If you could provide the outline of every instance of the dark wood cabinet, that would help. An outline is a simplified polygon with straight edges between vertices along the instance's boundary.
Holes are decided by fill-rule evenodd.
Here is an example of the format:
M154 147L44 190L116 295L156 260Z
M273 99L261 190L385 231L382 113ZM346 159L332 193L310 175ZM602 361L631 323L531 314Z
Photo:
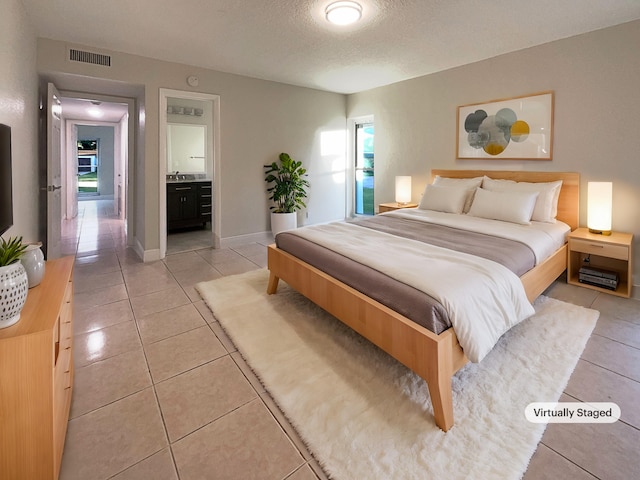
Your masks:
M204 225L207 222L211 222L212 218L212 208L213 204L212 199L212 187L211 182L199 182L197 187L198 199L197 197L200 220Z
M200 226L205 227L207 222L211 222L212 202L212 187L210 181L193 181L195 182L181 181L183 182L167 183L167 229L170 230L189 227Z

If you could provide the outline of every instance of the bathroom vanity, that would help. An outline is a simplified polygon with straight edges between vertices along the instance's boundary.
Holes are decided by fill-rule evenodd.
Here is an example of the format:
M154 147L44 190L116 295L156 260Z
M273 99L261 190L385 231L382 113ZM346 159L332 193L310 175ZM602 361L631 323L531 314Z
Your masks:
M205 229L207 222L211 222L212 216L212 182L209 180L196 180L180 179L178 180L167 180L166 189L167 187L167 229L172 230L190 227L202 226Z

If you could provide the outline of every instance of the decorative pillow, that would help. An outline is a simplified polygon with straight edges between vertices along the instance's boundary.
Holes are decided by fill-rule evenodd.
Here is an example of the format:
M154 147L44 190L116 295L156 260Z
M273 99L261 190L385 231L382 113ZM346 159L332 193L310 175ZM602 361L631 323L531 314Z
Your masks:
M432 184L426 187L421 199L419 206L420 209L460 214L463 210L466 201L471 192L468 188L448 186L443 186Z
M557 215L557 207L560 191L562 184L562 180L551 182L530 183L528 182L517 182L509 180L496 180L485 176L482 184L482 188L487 190L499 192L521 192L525 193L532 192L538 192L538 195L531 220L550 223L555 223L555 219Z
M498 192L487 190L479 187L476 191L474 201L468 214L473 216L504 221L521 224L530 224L530 222L535 204L539 192Z
M472 203L476 188L480 187L484 177L466 178L456 178L442 177L437 174L432 184L434 185L458 187L463 187L469 189L471 192L466 201L463 209L463 213L467 213Z

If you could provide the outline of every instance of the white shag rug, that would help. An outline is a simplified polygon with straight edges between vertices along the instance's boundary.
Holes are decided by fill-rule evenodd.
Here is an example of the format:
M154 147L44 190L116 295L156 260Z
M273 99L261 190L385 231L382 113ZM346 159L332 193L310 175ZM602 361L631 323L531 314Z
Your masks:
M454 427L445 434L435 425L426 383L415 374L281 282L276 295L266 295L268 271L259 270L198 284L198 290L236 346L330 477L337 479L518 479L523 475L546 426L525 420L525 407L531 402L554 402L558 400L596 323L599 312L541 296L535 303L536 315L507 332L488 356L478 364L468 364L453 377Z

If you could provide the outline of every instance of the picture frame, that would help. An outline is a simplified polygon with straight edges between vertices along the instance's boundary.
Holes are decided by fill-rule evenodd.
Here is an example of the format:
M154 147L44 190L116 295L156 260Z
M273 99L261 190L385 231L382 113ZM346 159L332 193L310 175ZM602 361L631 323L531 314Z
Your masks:
M460 106L457 109L457 135L456 158L463 159L552 160L554 95L552 90L529 95Z

